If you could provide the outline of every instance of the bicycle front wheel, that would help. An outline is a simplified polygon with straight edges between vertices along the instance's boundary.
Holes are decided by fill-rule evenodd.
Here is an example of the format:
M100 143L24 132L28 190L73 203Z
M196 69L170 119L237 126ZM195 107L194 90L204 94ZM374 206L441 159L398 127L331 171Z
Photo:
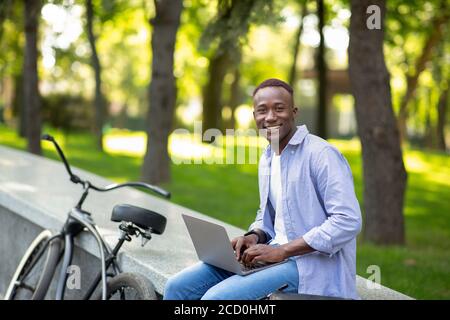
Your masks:
M35 239L25 253L18 266L15 272L5 295L5 300L39 300L44 299L48 289L58 262L61 245L61 239L55 237L50 243L49 241L53 234L48 230L43 230Z
M157 296L153 284L147 278L139 274L131 273L122 273L110 279L107 283L107 300L157 300ZM102 296L102 291L99 289L92 299L97 300L101 300Z

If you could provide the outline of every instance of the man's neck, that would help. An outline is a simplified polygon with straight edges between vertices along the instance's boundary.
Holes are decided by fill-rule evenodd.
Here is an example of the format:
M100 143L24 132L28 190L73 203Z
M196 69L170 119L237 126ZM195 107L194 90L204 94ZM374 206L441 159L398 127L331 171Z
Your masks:
M287 145L292 137L293 137L297 130L297 128L298 127L294 126L285 138L282 139L279 143L279 151L277 154L277 150L274 150L275 154L280 155Z

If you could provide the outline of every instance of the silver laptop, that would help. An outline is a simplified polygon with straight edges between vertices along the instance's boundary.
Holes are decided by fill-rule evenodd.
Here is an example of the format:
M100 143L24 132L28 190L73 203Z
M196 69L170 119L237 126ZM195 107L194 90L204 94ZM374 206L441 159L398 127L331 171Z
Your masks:
M212 265L234 273L240 275L247 275L267 268L276 265L286 262L287 260L275 263L258 263L249 267L243 265L237 260L230 240L224 227L220 225L216 224L190 216L182 214L184 220L198 256L199 260Z

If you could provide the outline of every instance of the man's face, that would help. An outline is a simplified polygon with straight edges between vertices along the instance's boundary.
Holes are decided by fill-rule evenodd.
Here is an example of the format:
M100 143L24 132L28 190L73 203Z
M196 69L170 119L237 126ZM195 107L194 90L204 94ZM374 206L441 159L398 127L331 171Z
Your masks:
M293 105L293 99L288 91L281 87L266 87L258 90L253 98L254 104L254 109L253 113L258 129L267 129L267 134L266 138L272 143L277 142L281 145L285 145L288 141L283 141L290 138L295 130L295 116L298 110Z

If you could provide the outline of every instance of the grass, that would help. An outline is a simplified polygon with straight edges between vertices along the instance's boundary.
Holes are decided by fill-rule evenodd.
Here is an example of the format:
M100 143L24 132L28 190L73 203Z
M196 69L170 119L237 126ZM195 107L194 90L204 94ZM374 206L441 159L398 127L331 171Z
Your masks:
M403 152L408 174L408 183L405 202L405 210L406 246L376 246L358 239L357 264L357 274L368 278L367 268L372 265L378 265L381 270L381 284L419 299L450 299L450 156L444 153L407 149ZM247 228L254 218L258 205L257 164L238 165L172 164L172 183L162 185L173 193L172 201L222 220L242 228ZM103 153L96 151L92 137L86 133L78 133L65 136L54 130L49 130L58 139L72 164L118 182L139 179L143 151L141 147L126 153L119 148L129 141L133 141L133 145L145 146L143 133L112 132L105 136L109 152ZM331 140L338 147L348 160L353 172L357 195L362 205L362 174L359 141ZM14 131L4 126L0 126L0 144L20 149L25 148L25 141L17 136ZM44 156L57 160L57 155L50 144L44 143ZM125 139L122 144L113 143L115 139Z

